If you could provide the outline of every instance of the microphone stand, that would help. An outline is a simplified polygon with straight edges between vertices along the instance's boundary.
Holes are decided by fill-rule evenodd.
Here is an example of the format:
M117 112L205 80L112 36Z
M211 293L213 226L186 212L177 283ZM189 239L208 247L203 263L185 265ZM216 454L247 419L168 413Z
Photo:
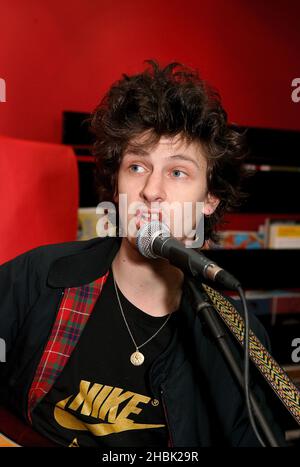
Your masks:
M198 318L201 315L208 327L219 348L224 356L227 363L240 386L244 391L244 382L242 370L236 360L231 349L230 348L226 339L227 332L221 320L217 315L213 305L209 302L205 293L196 286L193 280L189 279L187 281L193 297L194 305ZM253 411L259 423L263 433L270 446L275 447L279 447L280 445L266 419L260 408L258 403L251 389L249 391L250 395L250 399L253 409Z

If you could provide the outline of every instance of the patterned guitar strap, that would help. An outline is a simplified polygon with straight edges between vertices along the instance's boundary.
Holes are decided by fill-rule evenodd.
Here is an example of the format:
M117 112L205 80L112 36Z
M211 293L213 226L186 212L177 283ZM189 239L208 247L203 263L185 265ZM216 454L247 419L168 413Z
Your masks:
M251 330L249 331L249 356L264 377L285 406L300 426L300 392L287 375L268 352ZM218 313L240 344L243 346L244 336L244 323L243 319L231 303L216 291L207 285L203 284L204 289Z

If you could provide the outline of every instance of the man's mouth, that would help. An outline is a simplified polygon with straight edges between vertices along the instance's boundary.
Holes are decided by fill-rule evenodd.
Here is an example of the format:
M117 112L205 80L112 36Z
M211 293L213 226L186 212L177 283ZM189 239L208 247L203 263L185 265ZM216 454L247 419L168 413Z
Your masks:
M136 216L136 226L138 230L140 227L146 223L152 222L153 221L157 221L162 222L162 211L160 210L137 210Z

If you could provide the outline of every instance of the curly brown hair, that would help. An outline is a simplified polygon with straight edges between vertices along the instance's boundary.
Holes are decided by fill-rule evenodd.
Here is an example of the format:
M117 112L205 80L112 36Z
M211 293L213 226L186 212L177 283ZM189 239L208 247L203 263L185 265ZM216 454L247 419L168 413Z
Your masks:
M161 68L155 60L146 60L149 65L142 73L130 76L124 74L120 80L114 83L92 114L90 119L91 129L95 136L95 141L92 152L96 160L95 178L99 201L112 201L115 192L117 176L122 156L134 139L144 133L148 134L147 139L143 138L143 147L156 144L162 136L172 136L181 135L189 141L196 141L201 143L208 161L207 180L208 192L220 199L220 203L213 214L205 218L205 239L217 240L216 227L225 213L237 207L244 196L240 188L244 173L241 163L246 153L244 135L228 123L227 115L221 104L219 93L204 81L196 71L176 62Z

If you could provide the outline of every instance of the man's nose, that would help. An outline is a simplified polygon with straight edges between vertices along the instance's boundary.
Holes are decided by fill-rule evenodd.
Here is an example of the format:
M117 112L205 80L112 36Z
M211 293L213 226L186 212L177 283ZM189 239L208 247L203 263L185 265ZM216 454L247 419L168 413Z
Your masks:
M165 192L164 187L163 178L161 174L152 172L153 173L149 174L141 190L140 195L143 200L149 203L157 201L161 201L165 200Z

